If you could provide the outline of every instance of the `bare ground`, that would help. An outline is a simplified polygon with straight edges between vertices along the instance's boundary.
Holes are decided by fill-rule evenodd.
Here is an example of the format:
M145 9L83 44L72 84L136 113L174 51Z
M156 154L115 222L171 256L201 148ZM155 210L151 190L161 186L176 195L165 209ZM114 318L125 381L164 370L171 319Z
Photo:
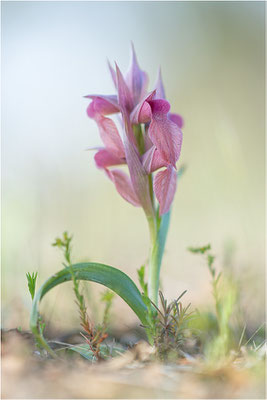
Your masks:
M255 374L235 364L215 371L203 370L198 362L184 358L172 363L162 363L151 360L151 348L145 342L141 342L132 349L113 359L93 364L79 356L57 360L40 358L34 351L34 342L30 333L21 333L15 330L2 333L2 399L23 399L62 399L66 398L111 399L149 398L162 399L214 399L218 398L257 399L265 398L264 372L260 374Z

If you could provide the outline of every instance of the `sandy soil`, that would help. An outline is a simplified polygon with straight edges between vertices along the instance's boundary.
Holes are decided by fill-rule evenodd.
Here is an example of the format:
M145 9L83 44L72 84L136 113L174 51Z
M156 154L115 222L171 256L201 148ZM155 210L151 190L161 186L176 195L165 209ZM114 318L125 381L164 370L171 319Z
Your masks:
M120 356L108 361L92 364L79 356L69 359L56 360L48 359L41 359L34 351L34 342L30 333L23 333L14 330L2 333L2 399L9 399L21 398L26 399L35 398L55 399L64 398L114 399L131 398L173 398L186 399L223 398L256 399L265 398L264 391L264 381L242 369L233 366L224 370L215 371L211 373L205 372L194 362L187 359L182 359L175 363L168 364L151 361L151 349L145 342L141 342L132 349Z

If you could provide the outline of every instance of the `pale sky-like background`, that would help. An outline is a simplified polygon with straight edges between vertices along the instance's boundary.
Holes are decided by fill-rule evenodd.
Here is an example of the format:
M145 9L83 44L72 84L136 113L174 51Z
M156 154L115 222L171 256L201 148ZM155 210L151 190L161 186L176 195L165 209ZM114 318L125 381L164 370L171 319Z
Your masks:
M2 279L3 327L21 326L27 328L30 300L26 287L25 272L39 271L39 283L61 268L61 254L50 246L55 237L67 230L74 235L74 261L94 260L120 268L136 281L136 270L147 258L149 242L148 231L143 211L127 203L118 195L110 181L94 165L93 154L85 149L101 144L96 125L85 113L88 102L83 96L90 93L110 94L114 92L106 61L116 61L124 72L128 67L131 39L135 46L140 66L149 73L152 89L160 64L167 96L173 110L180 113L185 119L183 148L179 164L186 163L187 169L178 188L173 206L173 215L162 268L162 284L166 295L170 300L187 288L187 300L192 302L194 307L204 306L211 301L209 275L201 260L187 251L187 247L211 243L218 268L232 267L242 284L242 291L247 303L247 313L257 321L262 318L264 305L264 159L265 155L264 118L264 2L8 2L2 1L2 10ZM75 304L69 305L70 288L61 285L47 300L47 313L57 325L65 324L74 317ZM136 318L118 298L115 306L125 312L114 314L119 323L125 324ZM67 304L68 309L62 316L62 311Z

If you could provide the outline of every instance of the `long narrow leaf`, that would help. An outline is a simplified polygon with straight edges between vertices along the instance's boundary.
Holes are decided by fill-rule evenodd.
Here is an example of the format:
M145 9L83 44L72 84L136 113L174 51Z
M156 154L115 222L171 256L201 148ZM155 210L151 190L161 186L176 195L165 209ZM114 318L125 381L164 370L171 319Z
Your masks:
M75 274L77 280L85 280L99 283L107 287L116 293L128 304L138 317L143 324L147 325L147 309L142 299L141 294L135 284L126 274L119 270L110 266L96 263L81 263L72 265L72 269ZM69 267L68 267L51 276L41 287L34 297L30 320L30 326L33 333L38 333L38 309L39 303L46 293L48 293L51 289L60 284L71 280L72 276Z

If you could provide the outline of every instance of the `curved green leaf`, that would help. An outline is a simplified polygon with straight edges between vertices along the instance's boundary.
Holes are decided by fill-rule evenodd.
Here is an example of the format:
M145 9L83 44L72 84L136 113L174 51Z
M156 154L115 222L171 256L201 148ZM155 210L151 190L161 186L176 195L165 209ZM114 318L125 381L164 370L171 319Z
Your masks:
M79 263L71 266L72 271L74 272L77 280L85 280L99 283L109 288L119 295L131 308L136 314L144 326L147 325L147 321L146 317L147 313L147 309L144 303L140 292L133 281L124 273L117 269L107 265L95 263ZM39 336L38 321L39 317L38 308L39 303L46 293L59 284L72 280L72 276L70 271L70 267L67 267L52 276L43 284L34 297L30 320L30 326L33 333Z

